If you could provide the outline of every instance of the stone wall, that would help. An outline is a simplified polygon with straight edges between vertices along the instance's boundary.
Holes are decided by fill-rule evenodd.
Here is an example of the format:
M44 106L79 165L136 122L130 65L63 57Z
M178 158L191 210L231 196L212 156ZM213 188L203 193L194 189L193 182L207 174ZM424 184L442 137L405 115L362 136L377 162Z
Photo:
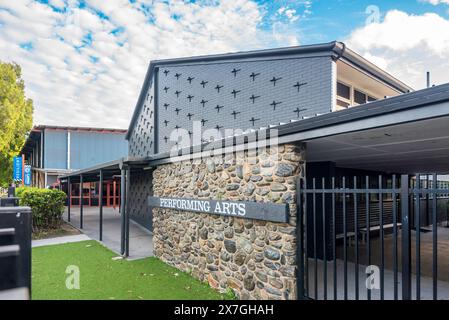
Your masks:
M153 208L154 250L157 257L183 271L190 272L195 277L222 291L232 288L240 299L296 299L296 282L295 277L296 255L295 219L296 211L296 177L304 175L304 146L285 145L260 152L249 151L206 160L194 160L162 165L156 168L153 173L153 188L155 196L267 202L288 203L290 211L290 223L278 223L157 208Z

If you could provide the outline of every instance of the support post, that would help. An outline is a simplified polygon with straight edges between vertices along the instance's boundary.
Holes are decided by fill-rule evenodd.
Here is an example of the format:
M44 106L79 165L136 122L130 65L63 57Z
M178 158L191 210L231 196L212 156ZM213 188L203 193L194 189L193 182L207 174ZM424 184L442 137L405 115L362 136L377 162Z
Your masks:
M71 184L70 177L68 177L67 180L67 190L68 196L67 194L68 200L68 207L67 205L68 211L68 220L70 223L71 215Z
M126 250L125 251L125 256L128 257L129 255L129 225L130 221L129 212L129 194L131 174L131 169L128 169L126 173L126 185L125 190L126 188L125 195L125 213L126 221L125 228L126 226L125 233L125 237L126 241L125 246Z
M411 241L409 205L409 175L401 175L401 205L402 227L402 239L401 243L402 249L402 300L411 300L411 281L412 283L411 274Z
M100 169L99 175L99 217L100 221L99 226L99 240L102 241L103 227L103 171L104 170Z
M125 215L125 186L126 172L124 168L122 168L121 171L121 182L120 195L121 199L120 204L121 227L121 250L120 252L123 256L125 253L125 222L126 224Z
M80 195L80 229L83 229L83 176L81 173L80 178L80 183L79 187Z

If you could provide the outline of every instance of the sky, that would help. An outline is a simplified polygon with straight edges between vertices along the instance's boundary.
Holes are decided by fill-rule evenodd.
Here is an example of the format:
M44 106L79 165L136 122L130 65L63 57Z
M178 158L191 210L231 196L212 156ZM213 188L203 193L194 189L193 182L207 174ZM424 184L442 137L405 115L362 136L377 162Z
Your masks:
M416 89L424 88L426 71L431 71L432 83L436 85L449 82L449 0L337 0L333 1L315 0L173 0L0 0L0 61L21 64L27 94L34 102L34 124L127 128L135 106L149 62L158 59L321 43L336 40L343 41L352 49Z

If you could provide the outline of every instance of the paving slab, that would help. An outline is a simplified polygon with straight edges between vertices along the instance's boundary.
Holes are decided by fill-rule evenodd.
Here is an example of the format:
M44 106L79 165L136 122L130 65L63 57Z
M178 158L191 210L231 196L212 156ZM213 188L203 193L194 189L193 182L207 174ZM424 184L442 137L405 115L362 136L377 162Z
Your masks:
M35 240L32 241L32 247L37 247L51 245L62 244L67 243L78 242L92 239L90 237L84 234L79 235L64 236L58 237L45 239Z

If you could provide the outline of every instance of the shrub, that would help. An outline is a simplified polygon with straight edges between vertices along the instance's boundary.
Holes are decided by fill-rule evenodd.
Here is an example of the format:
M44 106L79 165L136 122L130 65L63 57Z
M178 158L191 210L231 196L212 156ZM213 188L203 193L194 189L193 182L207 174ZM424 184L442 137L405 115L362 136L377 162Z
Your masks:
M16 195L20 200L20 205L31 207L32 211L33 230L54 228L58 228L62 221L62 215L64 211L64 207L66 198L66 194L64 192L54 189L55 190L26 187L16 188Z

